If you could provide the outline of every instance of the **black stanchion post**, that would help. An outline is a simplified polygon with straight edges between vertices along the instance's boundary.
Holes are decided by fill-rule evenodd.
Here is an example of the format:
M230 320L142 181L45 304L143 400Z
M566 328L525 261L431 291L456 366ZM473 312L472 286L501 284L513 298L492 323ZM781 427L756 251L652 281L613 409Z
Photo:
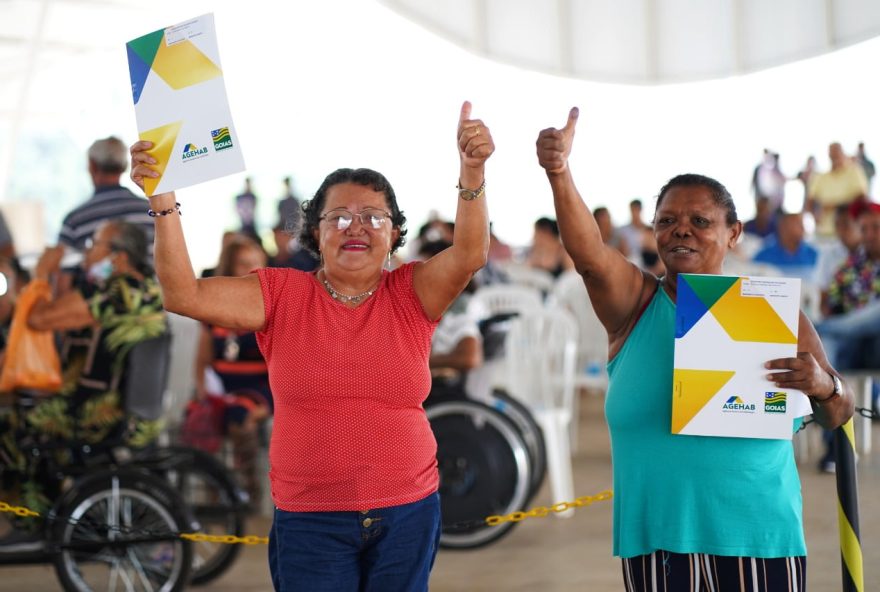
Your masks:
M863 560L860 542L858 508L857 476L856 472L854 422L851 418L847 423L834 431L839 528L842 569L842 592L864 592Z

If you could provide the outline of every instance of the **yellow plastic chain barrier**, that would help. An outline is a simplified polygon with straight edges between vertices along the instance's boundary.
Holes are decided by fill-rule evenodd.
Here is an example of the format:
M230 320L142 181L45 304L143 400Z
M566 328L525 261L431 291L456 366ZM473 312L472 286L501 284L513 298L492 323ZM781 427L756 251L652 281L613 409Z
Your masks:
M553 513L560 513L575 508L588 506L595 502L603 501L611 499L613 495L612 490L606 490L594 496L585 496L579 497L572 502L560 502L549 507L542 506L536 507L526 512L514 512L505 516L497 515L490 516L485 519L486 524L490 526L495 526L507 522L519 522L527 518L540 518L545 517Z
M519 522L527 518L538 518L545 517L553 513L560 513L575 508L586 507L596 502L610 500L613 495L612 490L605 490L596 495L579 497L571 502L560 502L548 507L542 506L536 507L526 512L519 511L504 515L495 515L484 518L487 526L496 526L505 522ZM196 542L208 542L222 544L240 544L249 545L268 544L270 538L252 535L241 537L233 535L210 535L202 533L180 533L179 538ZM38 517L41 515L25 507L11 505L5 502L0 501L0 512L7 512L26 517Z
M209 535L201 533L181 533L180 538L197 542L208 542L226 544L240 544L249 545L268 544L270 538L251 535L242 537L231 535Z
M40 514L22 506L13 506L5 502L0 501L0 512L7 513L13 513L21 517L39 517Z

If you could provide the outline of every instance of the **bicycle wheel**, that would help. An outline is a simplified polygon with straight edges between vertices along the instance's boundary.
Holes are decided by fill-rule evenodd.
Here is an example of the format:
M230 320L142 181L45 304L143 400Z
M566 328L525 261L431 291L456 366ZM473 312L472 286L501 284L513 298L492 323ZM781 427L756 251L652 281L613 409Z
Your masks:
M440 492L443 527L439 545L449 548L475 548L497 540L509 532L516 523L508 522L492 527L480 522L489 515L502 515L523 509L528 500L531 468L528 453L522 437L508 418L483 404L471 401L441 403L429 406L426 411L438 445L437 457L440 474Z
M536 494L546 476L547 466L546 447L543 432L526 406L503 390L494 390L492 407L504 414L513 422L521 434L528 450L532 469L529 494L529 501Z
M174 493L161 479L140 471L122 470L104 472L86 478L72 488L59 504L52 528L54 541L59 550L54 559L56 574L65 590L73 592L90 592L99 590L135 592L178 592L187 584L192 559L190 542L178 538L178 534L189 530L190 526L180 501Z
M197 449L181 446L172 446L147 453L137 459L164 477L195 516L204 534L243 536L244 532L248 502L247 495L237 484L233 475L221 462L211 455ZM198 541L193 543L193 559L190 585L202 585L215 579L224 573L237 558L241 550L241 545L226 544Z

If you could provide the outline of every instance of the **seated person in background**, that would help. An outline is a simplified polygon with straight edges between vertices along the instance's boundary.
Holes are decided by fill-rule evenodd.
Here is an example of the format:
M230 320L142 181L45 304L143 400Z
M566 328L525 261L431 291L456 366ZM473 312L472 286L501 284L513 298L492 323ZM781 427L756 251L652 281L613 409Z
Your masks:
M654 231L652 227L645 227L642 231L642 238L640 250L637 254L636 260L636 264L644 270L659 277L665 275L665 266L659 254L657 243L654 235Z
M609 210L603 206L599 206L594 209L593 214L599 227L600 233L604 244L611 246L621 252L625 257L629 257L629 250L628 245L622 234L614 226Z
M745 222L743 226L744 233L764 238L775 234L777 224L776 213L772 208L770 199L765 196L761 196L756 201L756 213L754 218Z
M63 331L61 358L64 382L59 393L41 401L22 418L13 412L0 419L0 473L9 468L19 474L23 505L42 513L47 510L51 501L44 494L39 484L32 480L34 467L20 448L20 443L47 440L69 440L93 445L120 436L131 447L142 447L153 441L160 433L161 423L126 415L123 399L126 357L131 348L140 342L164 335L168 329L159 287L153 276L146 234L137 226L121 221L109 221L101 224L87 243L84 262L89 281L54 300L42 300L34 304L27 323L35 330ZM64 247L46 249L38 262L34 274L34 281L45 282L58 271Z
M573 269L573 262L566 252L561 242L558 224L554 219L543 217L535 221L534 228L533 241L525 262L531 267L549 272L554 278L558 277L565 271Z
M255 332L239 332L216 326L202 325L199 347L195 367L196 399L201 401L210 396L222 397L223 423L224 432L232 442L235 466L241 476L243 485L253 500L259 500L261 489L257 468L260 425L268 416L272 407L272 396L269 386L267 365L258 347ZM237 234L227 242L221 253L215 276L239 277L266 266L266 256L261 246L247 236ZM222 384L222 392L212 392L205 381L207 368L212 369Z
M842 370L865 368L880 368L880 204L868 203L862 206L858 218L862 239L861 248L856 249L838 269L829 286L823 309L828 318L816 326L823 341L829 360Z
M273 235L277 249L277 254L270 258L268 265L272 267L287 267L303 271L313 271L317 269L320 263L319 258L315 257L309 250L301 247L292 230L286 226L280 224L273 227Z
M805 281L815 281L818 258L818 251L804 241L805 231L802 214L798 213L781 214L778 224L775 238L770 238L765 246L754 257L754 261L775 266L786 276L797 277Z
M827 316L828 306L827 300L829 288L837 272L847 259L863 248L860 226L856 218L857 212L850 206L839 206L835 212L835 233L838 241L820 250L816 277L818 285L821 291L823 316Z

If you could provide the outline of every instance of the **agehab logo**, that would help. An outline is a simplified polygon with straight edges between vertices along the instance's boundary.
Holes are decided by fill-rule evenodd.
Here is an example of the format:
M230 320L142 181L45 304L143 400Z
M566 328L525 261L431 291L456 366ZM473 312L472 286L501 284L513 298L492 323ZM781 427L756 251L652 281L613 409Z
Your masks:
M211 133L215 151L218 151L234 147L233 146L228 126L216 130L212 130Z
M765 392L764 407L764 411L768 413L786 413L786 401L787 397L785 392Z
M722 412L749 413L755 413L755 405L746 403L738 396L732 396L722 405Z
M208 147L199 148L195 144L187 143L183 150L182 157L182 161L186 162L200 158L206 156L208 152Z

